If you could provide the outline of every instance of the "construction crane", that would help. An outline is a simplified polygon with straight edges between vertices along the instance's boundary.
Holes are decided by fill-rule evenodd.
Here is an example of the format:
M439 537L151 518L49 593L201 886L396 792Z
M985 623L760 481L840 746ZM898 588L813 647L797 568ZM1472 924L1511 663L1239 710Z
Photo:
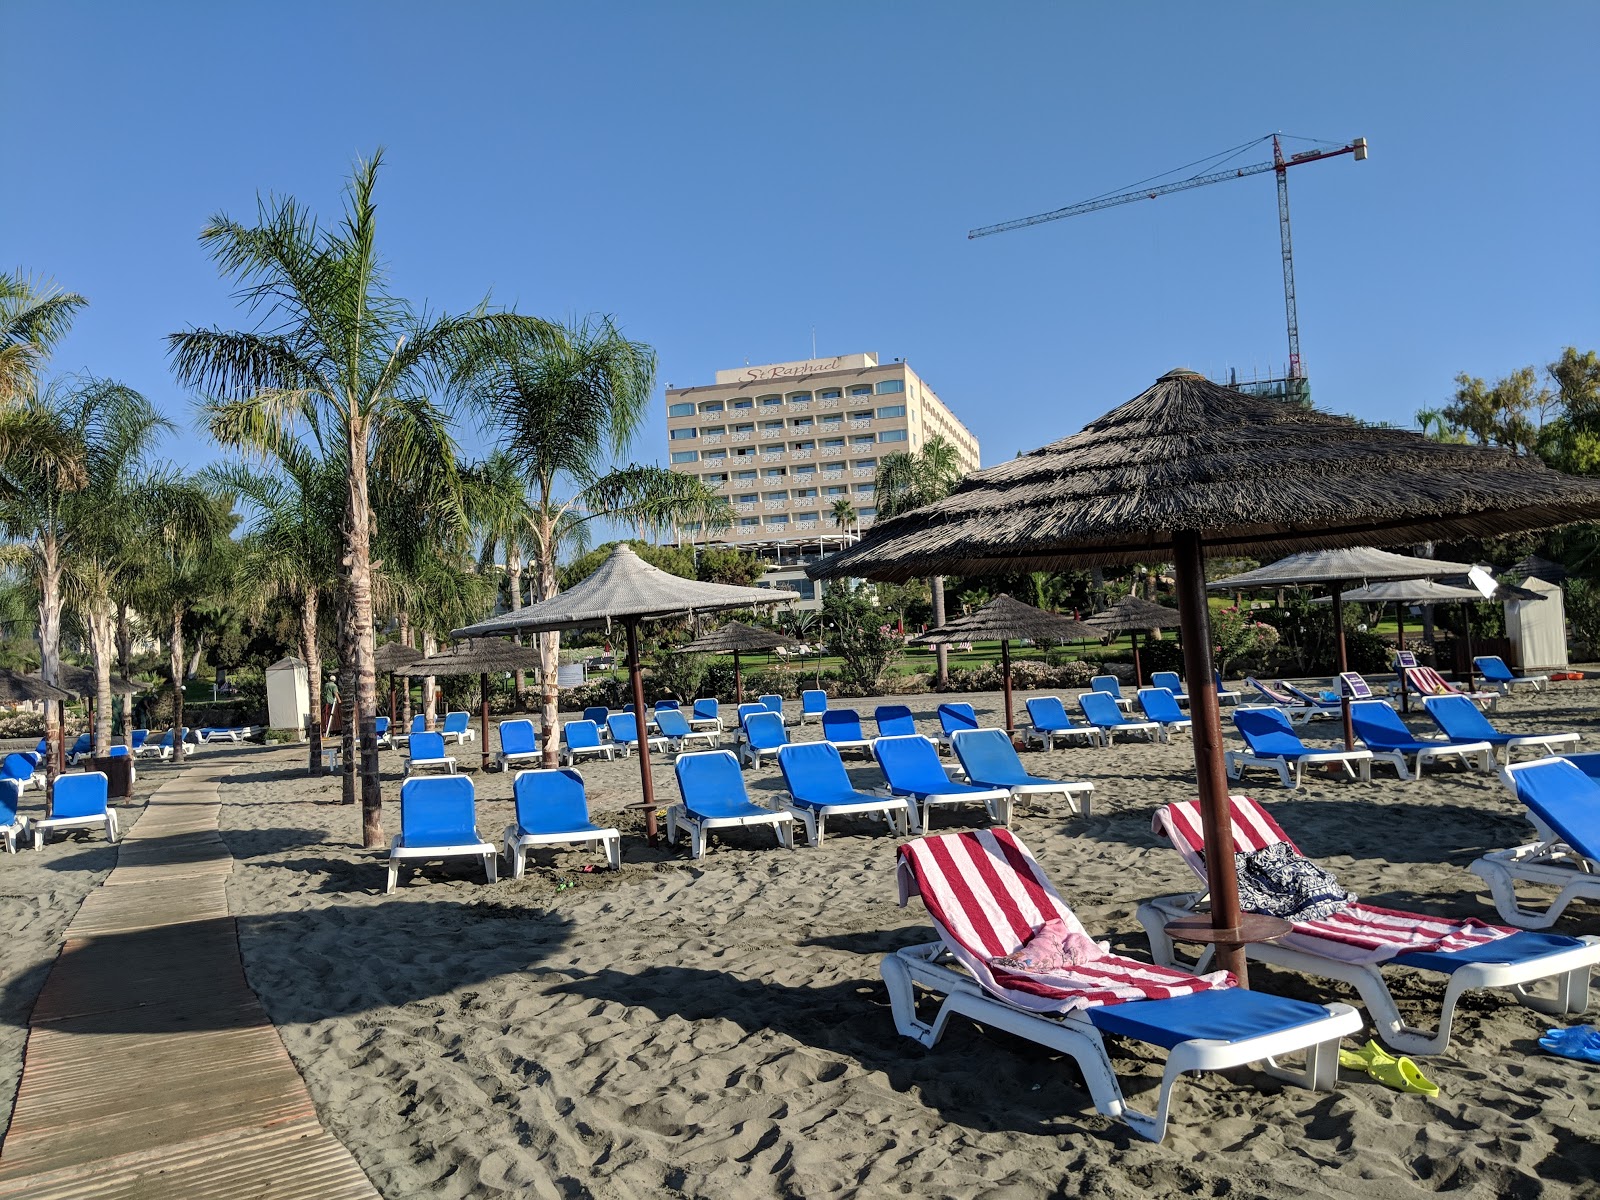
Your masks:
M1366 138L1357 138L1347 144L1283 156L1280 134L1269 135L1274 154L1271 161L1205 172L1153 186L1140 185L1052 211L970 230L969 240L1195 188L1272 171L1276 173L1283 275L1289 350L1289 379L1302 379L1287 183L1288 168L1349 154L1358 162L1368 157ZM1230 158L1269 139L1265 137L1199 161L1208 164L1220 158Z

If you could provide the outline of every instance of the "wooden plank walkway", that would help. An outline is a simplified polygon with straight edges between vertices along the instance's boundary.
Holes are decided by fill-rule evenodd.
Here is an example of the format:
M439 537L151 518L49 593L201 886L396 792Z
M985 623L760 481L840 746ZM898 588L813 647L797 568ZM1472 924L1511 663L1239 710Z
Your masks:
M0 1151L0 1197L25 1196L30 1200L200 1198L208 1200L376 1200L378 1194L348 1151L320 1125L302 1079L246 980L224 886L234 862L218 832L218 777L192 768L159 789L120 847L117 867L82 906L34 1007L17 1103Z

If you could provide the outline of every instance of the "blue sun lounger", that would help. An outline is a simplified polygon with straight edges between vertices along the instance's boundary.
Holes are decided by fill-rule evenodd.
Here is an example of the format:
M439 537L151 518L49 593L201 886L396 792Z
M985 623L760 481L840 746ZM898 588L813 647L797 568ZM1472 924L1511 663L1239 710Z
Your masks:
M666 738L672 751L680 752L697 742L708 748L715 748L721 736L715 730L694 730L681 710L675 707L670 709L658 709L656 714L657 726L661 735Z
M613 761L615 749L610 743L602 741L599 727L592 719L568 721L562 728L565 745L564 756L568 766L574 765L582 758L603 758L607 761Z
M970 783L978 787L1007 789L1013 802L1029 802L1031 797L1052 794L1064 795L1070 812L1085 817L1091 815L1092 782L1055 780L1033 775L1026 770L1012 743L1010 735L1001 729L976 729L956 732L951 736L954 752Z
M1123 714L1115 699L1109 694L1100 690L1079 694L1078 702L1087 721L1102 732L1108 746L1117 733L1130 734L1138 733L1148 741L1165 741L1167 736L1164 727L1156 721L1129 718Z
M983 787L953 781L945 771L934 742L920 735L899 735L879 738L873 743L873 753L884 775L891 794L911 799L921 806L920 826L925 831L930 828L932 808L936 807L978 802L983 804L991 820L1002 825L1010 825L1010 789L999 787Z
M1575 732L1516 735L1501 732L1493 726L1468 696L1428 696L1423 703L1436 726L1454 743L1488 742L1503 762L1509 763L1515 749L1522 747L1539 747L1542 753L1561 753L1560 747L1575 745L1581 739Z
M872 739L865 735L859 714L853 709L843 708L835 709L831 708L822 716L822 727L824 739L835 747L841 754L846 751L859 750L870 756Z
M605 706L589 706L583 710L582 719L593 722L603 732L607 732L610 710Z
M1151 686L1165 689L1171 692L1179 705L1188 705L1189 698L1185 691L1180 677L1177 672L1169 671L1158 671L1151 674Z
M456 758L445 755L445 747L442 734L437 732L422 732L411 735L407 749L405 775L409 778L424 770L443 769L453 776L456 772Z
M467 776L447 777L408 778L402 784L400 792L401 831L392 841L387 866L386 895L396 891L402 862L436 860L458 857L478 858L483 862L488 884L497 880L497 848L480 838L475 825L475 794L472 782ZM439 739L439 733L419 735Z
M390 717L378 715L375 719L374 731L377 745L381 748L392 748L391 729Z
M20 792L34 785L44 788L44 780L37 770L37 764L32 755L18 752L6 755L0 762L0 781L8 781L16 783Z
M1224 756L1225 771L1230 779L1239 780L1245 769L1258 767L1274 771L1285 788L1298 788L1302 784L1305 767L1329 764L1340 764L1350 777L1370 783L1372 752L1368 750L1313 750L1305 745L1293 728L1288 717L1277 707L1238 706L1232 714L1234 725L1247 744L1246 751L1227 750Z
M956 702L940 704L936 714L940 724L940 733L937 740L941 747L949 746L953 734L959 731L975 730L980 726L973 706L969 703Z
M800 719L802 724L812 720L820 721L828 709L829 698L826 691L820 689L802 690L801 697L801 708Z
M86 732L79 735L66 754L66 760L71 765L77 765L79 759L87 757L92 753L92 738L90 733Z
M639 741L639 725L637 716L632 710L611 714L607 720L613 746L625 756L637 749ZM668 741L663 737L647 735L649 750L665 750Z
M751 714L745 721L745 737L739 747L740 762L759 768L765 758L776 759L779 751L788 741L786 730L781 717L769 711Z
M497 727L500 749L497 756L500 771L510 770L519 763L528 762L538 763L543 760L533 722L528 719L514 719L500 722Z
M1060 698L1051 696L1028 699L1026 705L1031 724L1024 732L1024 743L1029 744L1036 740L1046 749L1052 749L1058 739L1065 743L1071 739L1082 739L1092 746L1102 746L1106 744L1105 736L1099 728L1075 724L1068 715Z
M698 731L710 729L719 733L723 730L718 701L714 698L701 698L694 701L689 721L690 727Z
M1166 688L1157 686L1140 689L1136 695L1145 718L1160 725L1166 740L1170 741L1172 733L1192 729L1192 719L1181 710L1173 693Z
M453 738L457 744L476 740L476 733L470 726L471 713L463 711L451 711L446 714L440 734L448 741Z
M409 745L409 739L417 734L427 732L427 719L424 713L416 713L412 718L408 729L404 732L393 735L392 740L396 745Z
M1112 675L1098 675L1092 677L1090 681L1091 690L1111 697L1119 709L1125 712L1131 711L1132 703L1131 699L1123 695L1118 677Z
M909 708L903 705L879 705L874 712L874 719L880 737L897 736L912 736L918 734L914 718Z
M0 837L8 854L14 854L22 838L27 836L29 823L27 817L19 812L22 788L20 782L13 778L0 777Z
M1600 899L1600 782L1566 758L1548 758L1505 766L1500 775L1524 806L1539 838L1535 842L1482 855L1469 868L1489 885L1498 913L1507 923L1526 929L1548 929L1574 899ZM1522 907L1515 891L1519 881L1559 889L1558 895L1542 912Z
M778 716L780 720L787 721L784 715L784 705L783 696L776 694L767 694L757 697L760 704L770 712Z
M666 815L668 844L677 844L680 831L687 830L691 838L691 856L697 860L705 855L707 833L717 829L761 825L771 825L780 845L793 849L793 813L761 807L750 801L738 759L727 749L679 755L674 765L682 802L668 808Z
M116 843L119 838L117 815L108 806L109 785L107 774L96 771L57 776L50 801L49 816L32 820L30 827L35 850L42 849L50 831L101 827L105 829L108 842Z
M619 871L621 860L620 834L616 829L599 827L591 822L583 779L574 769L537 769L518 772L513 782L515 820L503 833L504 853L514 879L523 877L527 850L540 846L581 843L605 852L610 869Z
M826 741L785 745L778 751L778 762L788 790L781 803L804 824L809 846L821 846L825 833L825 820L831 816L874 814L884 819L891 833L901 837L915 831L915 811L905 798L864 793L856 789L845 769L837 748Z
M1494 687L1503 695L1509 695L1515 686L1524 685L1532 686L1535 693L1542 692L1549 682L1549 675L1529 675L1519 676L1513 673L1500 656L1478 656L1473 659L1474 666L1487 684Z
M1421 776L1424 764L1434 759L1455 758L1465 765L1473 759L1480 771L1494 770L1494 752L1489 742L1470 742L1456 743L1444 740L1426 740L1415 737L1389 703L1383 700L1374 699L1351 702L1351 715L1354 734L1372 754L1374 762L1388 762L1396 767L1399 778L1403 781Z

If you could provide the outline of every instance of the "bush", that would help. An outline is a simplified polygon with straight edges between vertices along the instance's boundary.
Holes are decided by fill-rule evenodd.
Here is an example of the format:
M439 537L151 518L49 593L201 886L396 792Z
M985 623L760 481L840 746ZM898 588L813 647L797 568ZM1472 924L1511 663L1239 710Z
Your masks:
M649 690L655 698L670 698L682 701L691 701L704 693L700 690L706 678L711 661L710 656L696 653L684 654L665 654L656 662Z
M883 614L863 597L859 589L830 588L824 599L823 619L831 628L828 651L842 659L841 675L844 682L862 690L862 694L871 694L879 685L886 670L902 653L902 644L883 620Z

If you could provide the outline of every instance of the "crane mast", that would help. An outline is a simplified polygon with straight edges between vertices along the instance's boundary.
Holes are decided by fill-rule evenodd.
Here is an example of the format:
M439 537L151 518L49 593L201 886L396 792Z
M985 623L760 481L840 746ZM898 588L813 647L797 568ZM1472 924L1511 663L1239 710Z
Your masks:
M1301 360L1294 276L1287 175L1288 168L1348 154L1356 161L1364 161L1368 155L1366 138L1357 138L1341 147L1284 156L1279 135L1271 136L1273 160L1198 175L1150 187L1138 187L1047 212L974 229L968 233L969 240L1040 224L1234 179L1243 178L1271 171L1276 174L1281 249L1289 355L1289 380L1303 379Z

